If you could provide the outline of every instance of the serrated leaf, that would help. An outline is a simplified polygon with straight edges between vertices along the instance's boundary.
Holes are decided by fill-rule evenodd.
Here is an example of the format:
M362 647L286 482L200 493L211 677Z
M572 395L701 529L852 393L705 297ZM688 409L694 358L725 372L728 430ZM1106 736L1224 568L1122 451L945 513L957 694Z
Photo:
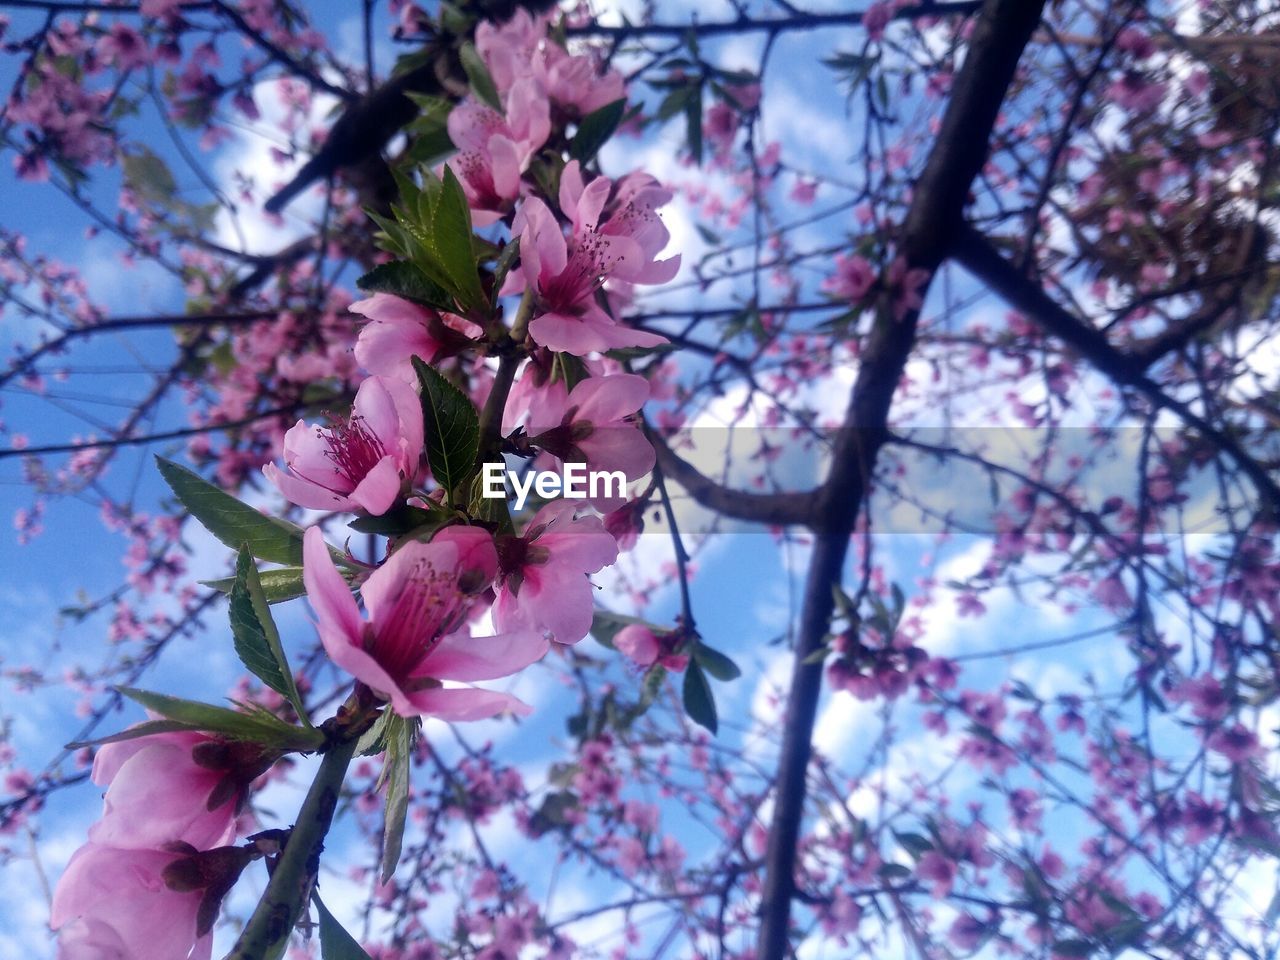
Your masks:
M236 579L230 595L230 620L236 652L244 666L269 687L287 698L304 726L311 726L269 607L269 602L261 583L255 563L247 548L243 546L238 557Z
M404 202L393 210L399 224L391 225L381 220L377 221L382 228L431 280L449 292L466 311L483 309L486 305L472 249L472 226L465 194L452 170L446 165L442 181L424 170L422 189L418 188L398 171L393 171ZM406 234L412 243L405 243Z
M66 744L66 749L74 750L117 742L121 742L162 733L191 730L190 726L176 721L168 720L152 720L140 723L123 731L109 735L84 741L77 741Z
M454 305L449 293L433 281L416 265L408 261L391 261L377 266L356 281L358 287L366 292L390 294L438 310L452 310Z
M292 725L263 710L244 712L127 687L117 687L122 695L170 720L179 722L187 728L216 734L232 739L249 741L285 750L310 752L322 746L325 738L320 731Z
M694 722L704 727L714 734L718 731L717 713L713 694L702 667L695 661L690 661L686 670L683 684L682 697L685 712Z
M268 603L273 604L287 601L305 595L302 567L294 567L264 570L258 572L261 587ZM235 576L216 580L198 581L203 585L229 595L236 582Z
M355 750L355 756L371 756L382 752L385 748L384 740L391 718L396 715L389 709L385 709L358 740Z
M584 164L593 159L601 148L615 132L625 112L626 100L622 98L611 102L586 115L580 122L569 148L570 157Z
M317 893L312 898L317 910L321 956L321 960L371 960L370 956L351 935L333 916L323 903Z
M468 41L460 48L460 59L472 90L479 100L500 113L505 112L495 83L485 63L472 43Z
M387 722L383 777L386 784L386 795L381 882L387 883L395 871L402 851L408 805L410 764L413 728L408 720L393 714Z
M433 475L446 491L452 492L466 480L475 467L480 443L478 415L470 399L456 387L418 357L413 357L412 362L419 379L426 437L426 455Z
M254 557L271 562L300 566L302 561L303 529L285 520L265 515L222 490L190 470L164 458L156 457L159 471L182 505L217 539L234 550L245 544Z
M693 659L709 674L717 680L726 681L732 681L741 676L741 670L732 659L721 652L699 641L694 647L692 653Z

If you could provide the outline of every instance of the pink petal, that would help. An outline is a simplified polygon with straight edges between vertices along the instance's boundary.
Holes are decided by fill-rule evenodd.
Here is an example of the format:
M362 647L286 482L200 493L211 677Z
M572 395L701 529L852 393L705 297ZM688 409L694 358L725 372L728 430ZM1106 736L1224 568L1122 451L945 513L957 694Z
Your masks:
M347 496L338 494L318 484L292 475L279 470L275 464L269 463L263 466L263 472L267 479L276 486L287 500L295 505L309 509L326 510L351 510L351 499ZM341 480L342 486L347 486L346 478L334 473L335 486Z
M347 583L338 571L319 527L310 527L304 535L304 584L309 602L317 617L322 633L327 630L336 637L344 637L348 644L359 644L363 638L364 624L359 609Z
M645 378L635 374L616 374L608 376L591 377L578 383L569 396L569 405L578 407L574 417L575 421L586 422L601 425L617 421L639 410L650 396L650 384Z
M654 449L637 427L616 424L597 430L578 443L591 469L610 471L621 471L629 481L635 480L649 473L654 467L656 456Z
M391 455L383 457L363 478L352 493L350 499L367 513L376 516L382 515L394 504L401 494L403 483L397 458Z
M471 682L496 679L513 674L541 658L547 651L549 643L538 631L522 631L503 633L486 637L472 637L465 631L459 631L441 639L438 645L423 664L420 672L435 679Z
M496 577L498 568L498 559L492 536L489 532L480 527L456 524L444 528L435 534L431 543L453 544L457 549L459 571L475 572L482 580L482 586L488 585Z
M425 543L414 541L405 544L395 551L361 586L361 596L376 631L385 617L392 611L405 583L421 575L423 567L428 567L440 574L452 574L458 566L458 549L455 544L444 542Z
M450 722L479 720L505 713L527 715L532 712L532 708L514 696L494 691L472 688L431 688L409 694L408 698L417 715L433 717Z

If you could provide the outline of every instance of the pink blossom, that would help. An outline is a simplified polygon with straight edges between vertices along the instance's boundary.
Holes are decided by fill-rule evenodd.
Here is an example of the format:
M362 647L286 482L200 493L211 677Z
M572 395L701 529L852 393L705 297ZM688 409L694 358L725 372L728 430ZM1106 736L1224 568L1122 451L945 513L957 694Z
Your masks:
M1256 735L1241 724L1237 723L1230 727L1225 727L1214 731L1207 740L1207 744L1210 749L1225 756L1234 764L1241 764L1258 755L1263 751Z
M647 668L657 661L661 650L661 645L656 635L648 628L640 624L631 624L620 630L614 639L614 646L639 666Z
M648 474L656 463L656 456L652 446L631 418L643 406L649 395L649 382L636 374L615 374L584 379L566 394L560 381L544 393L541 402L531 406L526 432L532 444L566 462L585 462L590 470L621 471L630 482ZM617 497L595 497L591 502L599 504L608 503L610 510L620 505Z
M546 141L551 129L548 101L530 80L521 80L512 85L504 97L505 116L488 106L471 99L465 100L451 111L448 120L449 136L460 152L447 163L458 177L471 209L474 223L479 227L491 224L505 214L520 192L520 179L531 158Z
M290 502L312 509L359 510L376 516L386 512L417 475L423 446L423 424L420 402L414 390L402 380L377 376L366 379L357 391L350 419L334 421L329 428L311 427L301 420L284 435L284 457L288 474L270 463L262 471Z
M909 268L905 258L900 256L895 258L886 272L885 284L892 297L892 307L895 319L901 322L910 312L922 309L924 289L930 278L930 271L922 268Z
M618 547L598 517L575 518L575 504L562 500L547 504L533 517L522 537L506 537L499 540L500 584L493 610L495 624L500 631L544 631L559 643L576 643L588 633L592 622L593 592L588 576L617 561Z
M476 325L451 313L440 313L391 294L375 293L368 298L352 303L348 309L369 319L358 335L354 351L357 362L372 375L398 378L416 386L417 378L410 359L415 355L428 364L456 354L482 335L483 331Z
M916 867L916 874L923 881L930 884L932 896L940 899L949 895L957 875L957 865L948 857L934 850L930 850L922 855Z
M175 853L157 850L125 850L88 843L73 855L54 891L50 923L59 933L59 959L69 960L208 960L212 952L212 935L197 937L197 914L203 891L177 892L167 887L161 874L178 857Z
M892 18L894 8L892 3L881 1L869 5L863 14L862 24L871 40L882 40L885 28Z
M822 282L821 289L835 297L855 303L862 302L876 281L876 273L871 264L861 255L836 254L836 272Z
M496 573L497 559L484 531L468 534L445 531L429 544L414 540L401 546L362 585L361 594L369 619L363 619L348 586L334 564L319 528L311 527L304 538L304 582L324 648L332 661L389 701L401 716L432 716L451 721L479 719L508 711L527 714L529 707L508 694L468 687L446 689L440 681L471 681L495 679L513 674L545 654L547 643L533 631L523 630L486 637L472 637L466 626L471 594L484 589Z
M262 771L254 769L239 789L217 790L228 778L236 776L230 747L203 733L178 731L157 734L104 745L93 760L92 781L106 788L103 817L89 828L89 840L103 846L134 849L155 849L182 841L202 850L230 843L234 838L238 800L243 794L242 786Z
M650 347L667 342L663 336L620 326L601 309L594 294L609 279L636 284L667 283L679 269L679 256L655 261L670 237L654 210L671 196L650 177L634 174L615 183L601 176L584 186L578 163L573 160L562 173L559 203L572 224L572 235L567 241L552 211L537 197L525 201L517 211L512 230L521 236L521 267L510 274L503 293L513 293L532 285L539 311L528 327L531 338L549 349L580 355L622 347Z

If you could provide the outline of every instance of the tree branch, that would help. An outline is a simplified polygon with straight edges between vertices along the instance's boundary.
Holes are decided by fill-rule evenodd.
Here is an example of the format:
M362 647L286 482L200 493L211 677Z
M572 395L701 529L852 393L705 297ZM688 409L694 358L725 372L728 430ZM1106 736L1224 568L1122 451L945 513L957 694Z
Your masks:
M864 502L877 453L887 438L886 424L893 396L914 345L919 312L913 309L899 319L889 308L882 308L867 340L836 447L831 470L816 501L821 530L816 539L806 581L787 706L761 903L762 920L756 952L758 960L782 960L787 955L798 843L806 793L806 781L823 666L812 660L828 631L834 603L833 588L841 581L849 540ZM1044 0L987 0L978 17L934 146L912 196L898 248L910 268L928 270L931 279L960 226L971 183L985 163L991 132L1023 51L1039 23Z

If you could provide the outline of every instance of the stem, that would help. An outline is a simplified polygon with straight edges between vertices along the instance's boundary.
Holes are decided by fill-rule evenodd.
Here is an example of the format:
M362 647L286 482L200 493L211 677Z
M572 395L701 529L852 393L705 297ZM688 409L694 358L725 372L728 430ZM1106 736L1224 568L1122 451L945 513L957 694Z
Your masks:
M490 393L479 420L480 440L480 462L487 462L498 454L501 441L501 423L508 396L521 359L521 353L514 349L503 353ZM528 324L532 317L534 306L533 289L527 288L522 297L509 336L516 348L524 342Z
M357 734L338 741L325 753L315 780L309 790L261 900L226 960L273 960L283 955L291 933L307 902L317 870L324 840L331 825L341 788L358 740Z

